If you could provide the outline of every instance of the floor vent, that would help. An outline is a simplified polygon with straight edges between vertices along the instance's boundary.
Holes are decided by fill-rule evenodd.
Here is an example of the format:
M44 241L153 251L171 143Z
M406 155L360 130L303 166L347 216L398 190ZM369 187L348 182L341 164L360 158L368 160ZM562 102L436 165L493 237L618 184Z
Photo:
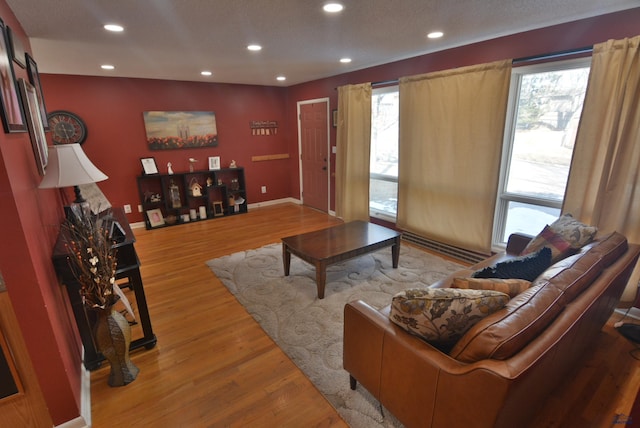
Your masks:
M460 248L431 240L409 232L403 232L402 239L413 244L430 250L468 263L475 264L489 257L491 255L484 254Z

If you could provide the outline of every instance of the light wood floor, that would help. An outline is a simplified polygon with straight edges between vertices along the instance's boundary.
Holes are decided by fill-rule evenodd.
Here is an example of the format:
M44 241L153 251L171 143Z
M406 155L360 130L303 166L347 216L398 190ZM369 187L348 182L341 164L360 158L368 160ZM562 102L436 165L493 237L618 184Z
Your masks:
M91 374L92 423L94 427L321 427L346 426L337 413L304 375L273 342L204 264L207 260L236 252L278 242L282 237L328 227L341 221L317 211L292 204L284 204L250 210L247 214L150 231L135 229L137 251L142 264L141 269L154 331L159 342L152 350L136 350L131 358L140 369L139 377L126 387L112 388L107 385L108 364ZM532 427L611 427L615 414L628 414L640 383L640 362L628 355L633 347L608 325L598 338L597 344L570 380L552 395Z

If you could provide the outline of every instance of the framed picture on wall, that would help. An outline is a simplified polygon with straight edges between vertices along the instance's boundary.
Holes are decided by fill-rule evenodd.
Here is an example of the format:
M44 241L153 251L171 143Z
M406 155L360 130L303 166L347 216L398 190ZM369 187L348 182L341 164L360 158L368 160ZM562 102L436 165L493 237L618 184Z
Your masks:
M24 132L26 128L16 84L8 39L4 22L0 19L0 103L2 120L5 132Z
M25 51L20 38L16 37L15 35L9 26L6 27L8 40L8 44L11 50L11 56L14 62L22 68L26 68L25 59Z
M165 150L210 147L216 147L218 143L217 125L215 113L210 111L147 111L143 114L148 150Z
M27 65L27 72L29 81L34 87L38 98L39 108L42 119L43 124L45 131L49 131L49 126L45 104L40 80L37 65L34 59L27 53L25 53L25 57Z
M36 162L40 175L44 175L46 166L48 162L48 150L46 138L38 103L37 95L34 86L27 82L23 79L19 79L19 86L22 99L24 103L24 109L26 116L29 133Z

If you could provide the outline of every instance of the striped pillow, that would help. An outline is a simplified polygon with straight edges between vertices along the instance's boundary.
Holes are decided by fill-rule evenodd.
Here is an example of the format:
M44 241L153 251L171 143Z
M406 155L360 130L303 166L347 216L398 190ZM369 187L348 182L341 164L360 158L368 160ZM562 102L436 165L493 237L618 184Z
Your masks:
M523 255L534 253L543 247L547 247L551 250L552 256L552 264L572 254L576 251L572 246L572 244L564 238L562 234L556 232L547 224L542 231L531 241L529 243L521 253Z

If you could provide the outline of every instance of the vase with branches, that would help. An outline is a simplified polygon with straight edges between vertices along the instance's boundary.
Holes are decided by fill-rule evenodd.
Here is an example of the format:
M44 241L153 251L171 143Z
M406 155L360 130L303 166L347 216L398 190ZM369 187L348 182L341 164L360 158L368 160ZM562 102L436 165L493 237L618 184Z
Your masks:
M116 249L109 235L112 219L109 213L103 213L100 217L96 217L82 205L72 205L68 216L63 225L66 230L66 246L69 252L69 268L80 285L81 298L86 309L95 312L96 318L94 337L98 349L110 363L109 385L114 386L126 385L136 379L139 370L129 358L129 347L131 339L131 330L128 320L113 307L118 301L122 301L126 309L132 314L132 310L125 296L116 283Z

